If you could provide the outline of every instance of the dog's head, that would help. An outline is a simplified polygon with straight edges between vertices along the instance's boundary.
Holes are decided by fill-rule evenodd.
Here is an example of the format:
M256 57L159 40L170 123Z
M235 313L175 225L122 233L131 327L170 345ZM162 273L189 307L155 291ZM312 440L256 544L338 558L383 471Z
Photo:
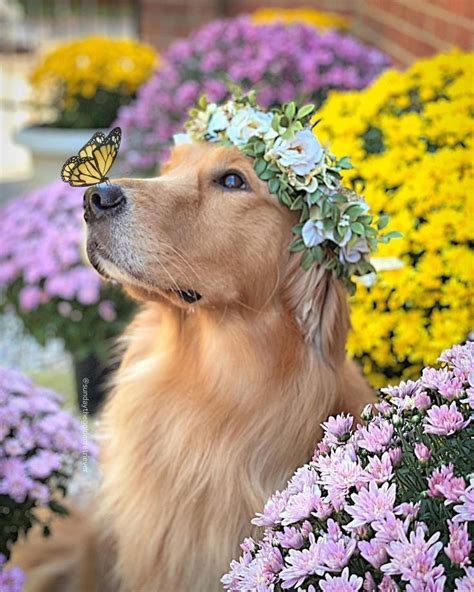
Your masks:
M151 179L119 179L108 185L100 185L87 190L84 198L85 216L88 227L88 255L92 264L102 275L120 281L129 293L142 300L165 300L179 307L227 307L239 306L259 311L274 299L290 307L308 339L315 341L328 315L343 314L342 330L345 335L347 328L343 290L330 274L317 267L307 272L299 268L299 256L289 253L289 246L292 241L292 226L298 222L297 214L280 204L254 172L251 159L243 155L238 149L203 143L176 147L161 176ZM323 310L332 306L335 311Z

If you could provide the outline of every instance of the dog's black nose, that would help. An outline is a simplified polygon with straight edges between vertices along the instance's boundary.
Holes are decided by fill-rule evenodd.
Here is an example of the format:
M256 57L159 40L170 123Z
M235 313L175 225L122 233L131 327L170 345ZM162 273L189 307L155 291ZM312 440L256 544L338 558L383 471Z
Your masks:
M120 206L126 203L126 199L122 189L119 185L109 184L100 184L87 189L84 195L84 202L85 218L87 222L92 218L99 218L105 215L116 213Z

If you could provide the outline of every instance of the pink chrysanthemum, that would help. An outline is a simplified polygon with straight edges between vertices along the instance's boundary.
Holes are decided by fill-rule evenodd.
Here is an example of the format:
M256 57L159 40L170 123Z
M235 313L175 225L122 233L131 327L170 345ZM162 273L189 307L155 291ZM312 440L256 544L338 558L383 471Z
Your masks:
M470 522L474 520L474 478L466 488L467 477L472 472L474 453L473 423L470 419L469 401L467 380L474 379L474 347L466 356L463 348L450 355L453 361L442 373L424 372L425 385L421 380L386 389L384 399L364 411L365 425L346 433L349 422L340 417L327 421L324 441L320 444L312 462L297 471L282 494L264 509L273 525L266 528L263 541L243 556L240 563L234 562L227 581L238 581L239 585L226 588L232 592L274 592L275 588L296 592L350 592L363 588L364 592L446 592L448 588L454 592L474 592L474 570L471 565L472 542L469 538ZM248 574L257 573L265 559L268 544L281 550L284 566L270 583L246 585ZM315 502L326 504L324 515L315 510ZM438 403L452 395L454 400L445 406ZM455 357L463 368L452 367ZM290 526L281 526L288 519L293 521Z
M344 436L349 433L353 425L353 418L348 415L341 414L334 417L330 417L326 422L321 425L325 433L325 440L331 444L338 442Z
M465 567L471 564L470 555L472 546L467 529L467 522L462 525L451 522L449 524L449 529L450 537L449 542L445 549L445 552L453 564L461 567Z
M455 515L453 521L457 523L467 521L465 522L470 522L474 521L474 478L472 478L469 486L460 496L461 504L454 506Z
M361 589L363 583L363 579L356 575L350 575L348 568L345 568L342 572L340 576L332 576L328 574L324 577L326 578L319 583L320 587L323 592L356 592Z
M466 568L466 575L462 577L455 580L456 588L456 592L472 592L474 589L474 567Z
M464 479L461 477L456 477L454 474L454 467L452 463L448 465L444 465L433 471L428 480L428 494L432 497L442 497L451 502L456 502L460 500L466 486Z
M354 505L346 507L346 511L352 516L352 520L346 527L350 529L365 525L384 518L388 515L393 515L396 492L396 485L385 483L380 487L372 480L368 487L351 496Z
M464 419L463 415L458 409L456 402L454 400L449 406L445 405L438 406L434 405L428 410L423 424L425 433L443 436L448 436L453 434L466 427L470 422L470 418Z
M418 580L426 583L443 575L443 566L437 567L435 563L436 558L443 546L442 542L438 542L440 534L436 533L425 542L425 531L420 525L415 532L411 532L408 539L405 534L401 536L399 541L394 541L388 544L387 549L388 553L391 558L389 562L381 567L381 570L389 575L400 575L404 581Z
M281 570L280 577L282 581L282 589L288 589L295 586L299 586L310 576L315 574L322 575L328 570L323 564L321 554L321 547L319 543L315 541L314 535L310 534L309 537L310 545L308 549L298 550L290 550L286 560L285 567Z
M358 442L359 446L371 452L379 453L385 451L392 439L393 433L393 425L388 420L376 418L366 427L362 427L358 432L359 437Z

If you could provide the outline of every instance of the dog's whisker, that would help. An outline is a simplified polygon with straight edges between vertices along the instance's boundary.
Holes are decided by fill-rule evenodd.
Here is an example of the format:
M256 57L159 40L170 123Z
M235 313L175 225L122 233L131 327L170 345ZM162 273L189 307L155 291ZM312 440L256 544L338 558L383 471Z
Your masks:
M182 260L184 264L188 266L191 271L199 282L201 279L200 275L195 268L178 248L171 245L167 243L162 243L163 247L166 248L170 249L171 252L175 254Z
M155 255L153 258L160 266L170 279L172 284L178 293L181 289L175 279L171 274L165 265L164 265L159 257Z
M180 268L172 261L168 259L164 264L161 257L153 253L152 259L157 262L170 278L176 291L180 292L183 288L185 289L187 288L192 289L192 285L188 286L179 286L176 280L172 274L171 274L169 269L170 267L176 271L181 272L185 276L186 282L189 282L189 275Z

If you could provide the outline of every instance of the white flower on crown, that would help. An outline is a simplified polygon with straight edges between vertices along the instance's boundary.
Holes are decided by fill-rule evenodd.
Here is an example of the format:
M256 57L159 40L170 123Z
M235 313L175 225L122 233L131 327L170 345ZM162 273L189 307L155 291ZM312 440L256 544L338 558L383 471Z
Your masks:
M227 136L232 143L237 146L244 146L251 138L256 136L266 140L276 137L276 133L271 126L274 114L262 112L248 107L239 110L232 118L227 129Z
M174 143L176 146L184 144L188 144L192 143L192 139L190 135L187 133L177 133L179 134L174 134L173 137Z
M310 129L305 129L296 133L293 138L286 140L278 138L270 152L270 155L277 158L279 163L285 167L288 167L295 173L303 176L308 174L320 164L324 158L324 150L319 141Z
M225 131L229 125L229 120L226 114L223 109L217 109L211 116L208 123L207 130L210 139L219 139L219 132Z

